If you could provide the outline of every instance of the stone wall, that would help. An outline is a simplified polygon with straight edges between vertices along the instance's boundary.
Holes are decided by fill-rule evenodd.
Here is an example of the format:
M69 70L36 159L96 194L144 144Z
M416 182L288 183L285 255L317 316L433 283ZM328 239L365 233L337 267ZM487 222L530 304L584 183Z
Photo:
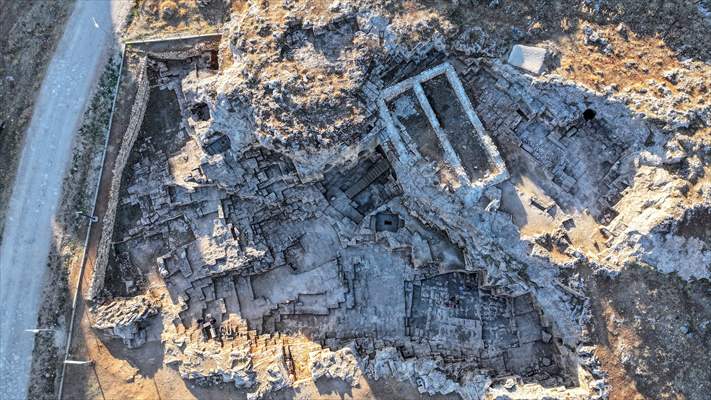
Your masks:
M149 96L149 85L147 73L147 57L143 57L138 67L137 83L138 88L131 111L129 123L121 144L120 149L113 167L111 186L107 210L102 222L102 229L91 283L88 294L88 299L95 299L103 289L110 251L122 177L123 172L141 127Z

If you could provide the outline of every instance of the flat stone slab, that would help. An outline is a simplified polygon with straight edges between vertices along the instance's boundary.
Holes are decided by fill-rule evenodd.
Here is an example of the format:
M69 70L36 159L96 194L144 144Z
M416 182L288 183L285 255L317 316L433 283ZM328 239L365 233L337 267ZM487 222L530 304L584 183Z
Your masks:
M525 70L537 75L543 72L545 58L547 53L547 50L543 48L519 45L514 45L508 59L508 63L514 66Z

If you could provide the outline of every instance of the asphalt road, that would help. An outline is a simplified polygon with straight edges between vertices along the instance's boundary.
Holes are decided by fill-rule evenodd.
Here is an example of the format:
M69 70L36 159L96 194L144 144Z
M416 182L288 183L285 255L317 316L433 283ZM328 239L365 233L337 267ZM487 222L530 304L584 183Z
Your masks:
M0 398L6 400L26 398L35 336L24 330L35 328L51 242L55 231L54 216L59 204L63 178L72 156L72 142L91 92L106 61L110 50L116 45L114 31L124 20L131 3L112 3L100 0L85 1L78 0L48 68L34 107L8 208L3 240L0 244Z

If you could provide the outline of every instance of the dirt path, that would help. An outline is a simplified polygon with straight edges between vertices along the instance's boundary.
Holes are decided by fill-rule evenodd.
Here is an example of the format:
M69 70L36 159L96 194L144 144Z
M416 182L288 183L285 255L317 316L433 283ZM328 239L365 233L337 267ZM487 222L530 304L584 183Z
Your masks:
M42 80L74 5L75 0L41 0L11 1L0 1L2 11L0 15L0 69L0 158L2 162L0 166L0 243L2 239L2 232L11 190L19 162L25 135L32 113L33 105L40 90Z
M59 202L64 174L71 157L72 142L93 87L110 50L115 44L115 35L109 33L122 25L131 2L78 1L75 7L45 75L26 136L26 143L23 150L9 205L0 252L0 348L0 396L4 399L25 398L35 337L24 331L35 327L52 236L54 231L62 228L54 225L54 216Z

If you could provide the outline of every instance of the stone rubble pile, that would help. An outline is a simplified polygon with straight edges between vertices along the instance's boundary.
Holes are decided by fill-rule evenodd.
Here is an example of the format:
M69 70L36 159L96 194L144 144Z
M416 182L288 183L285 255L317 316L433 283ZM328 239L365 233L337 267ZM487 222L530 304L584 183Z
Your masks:
M159 313L160 307L160 303L154 299L141 295L126 299L115 299L108 303L103 305L95 306L92 311L93 327L109 337L115 337L121 339L128 348L138 348L146 342L146 335L145 326L149 324L151 319Z
M355 354L350 347L345 347L335 351L328 349L324 349L309 353L309 359L311 375L315 381L321 378L332 379L338 379L343 381L352 385L356 385L362 373Z

